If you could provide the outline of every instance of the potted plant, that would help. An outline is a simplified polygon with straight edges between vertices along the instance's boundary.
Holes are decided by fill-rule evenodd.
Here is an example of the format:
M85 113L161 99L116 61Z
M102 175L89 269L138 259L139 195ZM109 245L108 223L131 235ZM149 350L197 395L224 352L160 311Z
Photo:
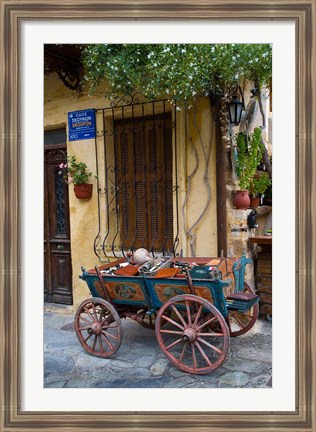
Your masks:
M88 182L91 176L92 178L92 173L87 171L87 165L83 162L77 162L76 157L71 155L68 155L66 163L61 163L59 166L60 169L59 174L63 176L64 179L67 184L74 184L74 190L75 196L79 199L87 199L91 198L92 194L92 189L93 185ZM94 178L98 178L95 175Z
M264 193L271 184L271 180L268 175L259 175L261 176L256 176L251 179L250 184L249 190L250 196L250 208L257 208L259 204L261 195Z
M237 148L236 171L239 186L239 190L235 191L233 202L236 209L247 209L250 203L250 199L248 191L250 186L251 181L256 173L257 167L262 157L263 151L263 144L261 138L261 128L255 128L252 134L246 135L241 132L238 133L236 143L237 141Z

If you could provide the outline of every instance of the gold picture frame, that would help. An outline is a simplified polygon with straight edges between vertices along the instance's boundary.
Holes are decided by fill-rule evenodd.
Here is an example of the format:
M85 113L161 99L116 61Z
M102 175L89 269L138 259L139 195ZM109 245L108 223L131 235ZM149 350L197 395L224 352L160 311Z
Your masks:
M316 57L316 0L237 0L173 1L163 0L159 2L118 0L114 2L103 0L89 2L81 0L73 1L0 0L1 10L1 32L0 105L1 119L0 138L1 142L0 153L2 195L1 216L1 234L0 345L0 431L82 431L89 430L112 431L196 431L285 431L305 432L316 430L316 392L314 362L315 342L315 319L316 309L313 283L316 272L315 259L316 231L314 225L316 191L313 170L316 165ZM124 19L129 20L212 19L259 20L275 21L290 20L295 23L296 31L296 170L297 175L296 194L296 345L296 399L294 412L247 412L247 406L243 412L129 412L26 412L21 410L20 397L20 336L19 315L21 294L20 289L20 192L19 188L20 150L20 108L19 73L20 35L19 28L21 20L36 19L42 20L55 18L62 19Z

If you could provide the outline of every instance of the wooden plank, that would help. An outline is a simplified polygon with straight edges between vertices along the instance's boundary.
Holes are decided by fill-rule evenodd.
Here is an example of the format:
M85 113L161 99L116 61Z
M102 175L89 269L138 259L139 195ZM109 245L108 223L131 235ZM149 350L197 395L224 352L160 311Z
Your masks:
M269 236L259 235L257 236L249 237L249 242L252 243L261 244L272 245L272 236Z

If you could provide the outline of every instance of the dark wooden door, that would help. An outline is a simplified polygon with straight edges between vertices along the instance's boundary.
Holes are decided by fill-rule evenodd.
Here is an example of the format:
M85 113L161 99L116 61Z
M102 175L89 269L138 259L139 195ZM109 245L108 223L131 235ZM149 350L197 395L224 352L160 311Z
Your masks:
M68 187L63 178L59 173L59 165L66 160L66 150L65 146L59 145L45 146L45 151L44 159L45 163L44 172L44 248L44 300L48 302L65 304L69 305L73 303L72 286L72 276L69 215L68 194Z

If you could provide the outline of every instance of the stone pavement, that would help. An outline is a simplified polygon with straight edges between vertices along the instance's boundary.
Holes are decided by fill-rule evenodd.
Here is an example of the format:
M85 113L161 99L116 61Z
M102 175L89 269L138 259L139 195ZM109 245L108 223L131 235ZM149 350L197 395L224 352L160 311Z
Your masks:
M260 318L247 334L230 339L230 349L226 360L221 367L206 375L194 375L183 372L174 367L165 357L158 345L154 330L144 328L132 320L122 320L123 328L123 341L117 353L109 359L103 359L91 356L81 347L74 330L73 323L74 313L71 308L60 306L45 306L44 311L44 387L49 388L220 388L266 388L272 386L272 324Z

